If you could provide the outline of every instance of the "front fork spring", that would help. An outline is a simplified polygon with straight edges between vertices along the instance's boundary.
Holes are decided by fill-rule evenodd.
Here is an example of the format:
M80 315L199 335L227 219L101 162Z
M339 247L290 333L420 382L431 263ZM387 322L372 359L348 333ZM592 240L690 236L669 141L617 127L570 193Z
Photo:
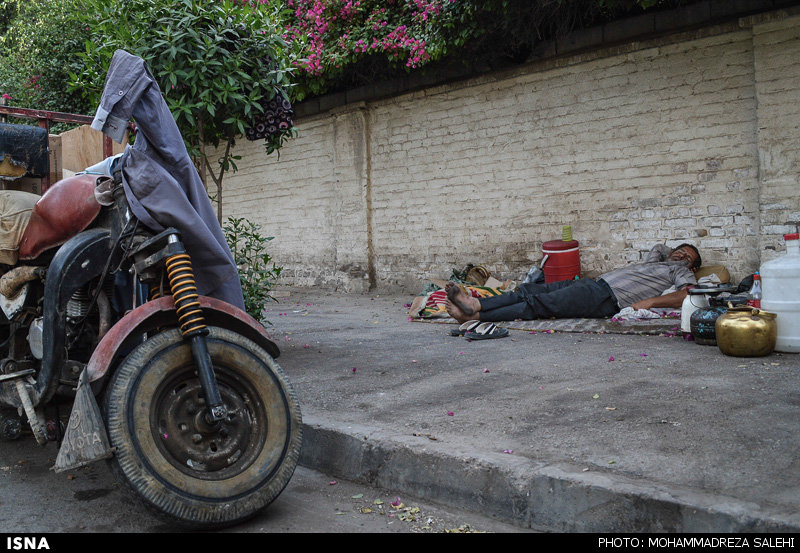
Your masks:
M167 274L175 305L181 332L185 338L195 334L208 332L200 307L191 260L188 254L183 253L173 255L166 259Z
M207 329L200 305L190 257L187 253L178 253L168 257L165 261L167 276L170 286L181 332L185 340L189 342L196 365L198 374L208 405L208 422L212 423L224 419L227 414L213 370L213 366L206 340Z

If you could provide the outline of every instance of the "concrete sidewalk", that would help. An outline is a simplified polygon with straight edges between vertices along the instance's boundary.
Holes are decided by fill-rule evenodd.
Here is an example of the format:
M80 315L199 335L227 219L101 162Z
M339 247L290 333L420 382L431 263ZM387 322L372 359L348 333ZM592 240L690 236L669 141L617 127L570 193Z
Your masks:
M800 355L776 353L764 358L727 358L714 346L701 346L678 337L566 332L543 333L513 330L508 338L471 342L448 334L455 325L409 322L406 306L413 296L328 293L311 288L278 289L279 301L267 307L268 328L282 351L278 362L289 375L302 405L305 436L300 464L329 474L468 509L528 528L564 532L795 532L800 531Z

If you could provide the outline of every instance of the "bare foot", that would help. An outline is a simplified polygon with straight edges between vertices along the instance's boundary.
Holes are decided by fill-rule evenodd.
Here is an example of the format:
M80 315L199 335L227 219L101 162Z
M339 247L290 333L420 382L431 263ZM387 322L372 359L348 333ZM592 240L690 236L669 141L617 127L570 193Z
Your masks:
M445 288L449 300L466 316L472 316L479 311L480 311L481 307L479 300L470 296L459 286L452 282L448 282Z
M480 316L478 312L470 316L466 315L458 306L449 300L445 300L445 307L448 313L452 317L456 319L459 323L463 323L472 320L480 320Z

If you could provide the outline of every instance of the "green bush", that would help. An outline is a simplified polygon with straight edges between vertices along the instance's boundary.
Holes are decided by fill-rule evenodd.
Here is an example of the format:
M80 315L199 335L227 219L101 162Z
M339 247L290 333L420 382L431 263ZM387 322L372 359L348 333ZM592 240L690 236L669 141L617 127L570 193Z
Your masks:
M243 218L229 217L222 226L226 239L235 259L242 287L246 311L257 320L262 320L264 309L269 301L276 301L270 292L280 276L283 268L276 265L272 258L266 251L266 244L275 237L266 237L261 234L260 225Z
M82 62L76 54L84 48L84 42L89 36L89 30L79 19L75 0L0 0L0 95L10 96L9 105L26 108L84 114L88 115L94 113L94 106L77 90L70 91L68 85L70 73L82 70ZM54 132L59 132L64 125L60 124L54 127ZM31 120L21 121L28 124L37 124Z

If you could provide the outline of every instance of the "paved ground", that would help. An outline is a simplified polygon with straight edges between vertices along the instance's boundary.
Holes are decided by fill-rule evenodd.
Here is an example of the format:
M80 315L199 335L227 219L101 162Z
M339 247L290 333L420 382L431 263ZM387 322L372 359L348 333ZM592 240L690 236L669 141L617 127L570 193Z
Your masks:
M329 293L314 289L282 289L267 313L271 331L282 352L278 361L292 380L304 411L305 439L301 464L327 473L464 507L527 528L557 531L650 531L685 532L800 531L800 355L775 353L763 358L728 358L714 346L700 346L678 336L512 330L508 338L472 342L448 335L453 325L409 321L406 311L413 295L361 295Z
M184 529L159 519L126 494L104 461L58 474L51 470L58 450L54 441L41 448L30 435L12 443L0 443L0 529L5 534L27 535L46 534L50 550L66 551L75 540L68 535L81 533L82 544L86 534L126 533L126 542L134 535L165 541L160 535L166 533L187 533ZM254 538L244 538L244 534L309 533L339 534L344 533L465 533L469 532L516 533L519 527L477 515L454 506L442 506L390 490L384 490L331 477L299 466L286 488L268 508L247 521L219 531L231 537L225 548L246 550ZM199 539L207 547L206 532Z

